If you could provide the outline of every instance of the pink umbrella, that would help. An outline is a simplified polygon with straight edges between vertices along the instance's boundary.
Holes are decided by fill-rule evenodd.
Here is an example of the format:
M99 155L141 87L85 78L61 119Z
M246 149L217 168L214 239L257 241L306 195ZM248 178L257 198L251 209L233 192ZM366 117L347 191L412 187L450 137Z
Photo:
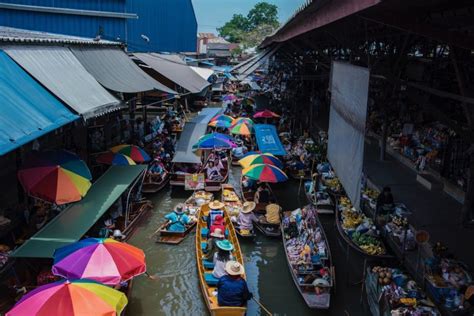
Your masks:
M253 117L256 118L273 118L280 117L279 115L269 110L265 109L265 110L255 113Z

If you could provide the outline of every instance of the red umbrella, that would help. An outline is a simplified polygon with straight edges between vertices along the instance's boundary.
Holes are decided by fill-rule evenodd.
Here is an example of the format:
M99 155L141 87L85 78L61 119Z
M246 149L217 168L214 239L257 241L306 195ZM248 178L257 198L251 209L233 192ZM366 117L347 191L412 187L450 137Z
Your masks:
M269 110L265 109L265 110L255 113L253 117L256 118L273 118L280 117L279 115Z

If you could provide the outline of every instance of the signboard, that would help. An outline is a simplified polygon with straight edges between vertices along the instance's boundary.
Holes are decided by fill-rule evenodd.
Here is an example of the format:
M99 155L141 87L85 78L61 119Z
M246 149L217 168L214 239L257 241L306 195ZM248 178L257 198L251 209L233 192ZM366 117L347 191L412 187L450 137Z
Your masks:
M201 174L186 174L185 176L185 180L184 184L185 190L204 190L205 186L205 178L204 174L200 173Z
M283 156L286 155L286 151L281 143L274 125L266 124L255 124L254 127L256 138L257 144L260 151L266 153L270 153L274 155L279 155Z

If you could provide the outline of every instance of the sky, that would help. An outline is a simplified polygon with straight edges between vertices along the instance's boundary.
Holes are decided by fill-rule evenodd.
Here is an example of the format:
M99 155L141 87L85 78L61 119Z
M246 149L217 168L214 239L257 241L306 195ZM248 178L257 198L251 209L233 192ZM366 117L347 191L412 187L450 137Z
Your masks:
M247 15L248 11L257 3L264 0L192 0L198 23L198 32L208 32L217 33L216 28L221 26L231 19L233 14L239 14ZM280 23L284 23L305 0L266 0L266 2L277 5L279 9L279 17Z

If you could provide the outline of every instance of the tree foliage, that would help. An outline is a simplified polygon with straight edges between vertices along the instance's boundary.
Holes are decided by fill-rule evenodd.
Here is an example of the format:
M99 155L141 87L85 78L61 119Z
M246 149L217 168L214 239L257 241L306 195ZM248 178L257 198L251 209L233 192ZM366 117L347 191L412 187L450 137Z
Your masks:
M220 28L218 28L219 35L231 42L240 43L245 47L252 47L258 45L266 36L270 34L279 26L278 17L278 6L264 2L259 2L248 12L247 16L240 14L234 14L231 20L227 22Z

